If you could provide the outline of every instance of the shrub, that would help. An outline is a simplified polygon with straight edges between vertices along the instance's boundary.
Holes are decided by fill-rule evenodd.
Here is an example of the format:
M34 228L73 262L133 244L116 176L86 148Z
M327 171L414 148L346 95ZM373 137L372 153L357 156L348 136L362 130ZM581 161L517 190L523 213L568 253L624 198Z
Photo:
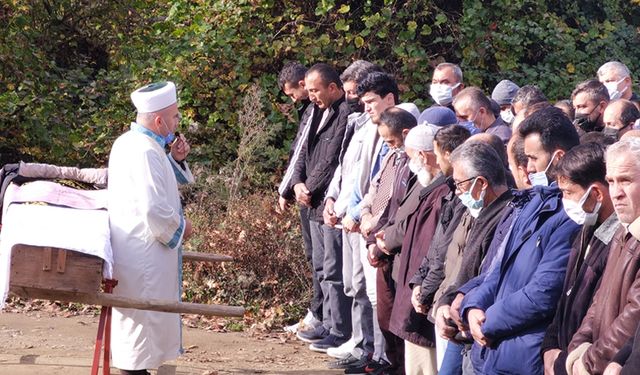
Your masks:
M185 213L193 221L195 234L185 247L194 251L232 255L236 261L231 263L209 264L201 263L185 264L183 299L190 302L241 305L247 307L246 323L260 322L261 327L269 328L300 317L307 306L311 291L310 284L311 271L305 257L299 226L299 220L295 212L277 213L276 208L277 197L272 193L255 193L238 200L230 206L217 194L227 186L220 179L220 175L200 176L198 184L190 189ZM196 173L201 174L203 169L196 167Z

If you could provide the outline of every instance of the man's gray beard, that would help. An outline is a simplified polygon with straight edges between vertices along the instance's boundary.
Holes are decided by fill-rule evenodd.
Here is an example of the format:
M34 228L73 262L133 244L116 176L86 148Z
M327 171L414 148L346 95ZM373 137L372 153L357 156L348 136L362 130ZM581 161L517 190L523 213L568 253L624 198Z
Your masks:
M417 178L420 184L424 187L428 186L431 182L433 176L432 175L427 169L423 167L419 172L417 175Z

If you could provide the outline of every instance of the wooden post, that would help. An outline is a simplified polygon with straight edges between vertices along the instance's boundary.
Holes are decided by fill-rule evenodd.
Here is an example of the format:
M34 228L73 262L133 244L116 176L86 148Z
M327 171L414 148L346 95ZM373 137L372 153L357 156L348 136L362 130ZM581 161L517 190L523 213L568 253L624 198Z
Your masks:
M57 267L56 269L58 273L65 273L66 265L67 250L59 249L58 248L57 261Z
M230 256L209 253L195 252L184 251L182 254L183 258L183 261L190 262L200 261L211 262L230 262L234 261L234 258Z
M152 299L144 300L138 300L99 292L95 294L58 291L46 289L22 287L17 287L13 286L11 292L25 298L56 300L68 302L75 302L88 304L145 310L175 313L196 314L213 316L242 317L244 314L244 307L208 304L201 304Z
M95 304L104 306L108 306L158 311L164 312L194 314L219 316L240 317L244 316L244 308L234 306L202 304L161 300L138 300L102 293L97 293L94 305Z

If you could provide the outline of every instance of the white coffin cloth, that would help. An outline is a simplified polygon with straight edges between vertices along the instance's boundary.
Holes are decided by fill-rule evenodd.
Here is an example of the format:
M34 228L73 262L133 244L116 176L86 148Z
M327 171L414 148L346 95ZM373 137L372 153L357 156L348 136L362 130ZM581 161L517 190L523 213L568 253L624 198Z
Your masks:
M3 205L2 228L0 240L0 308L3 307L8 294L10 270L11 250L14 245L19 244L60 248L97 256L104 260L103 277L110 278L113 273L113 258L110 240L109 217L106 208L106 190L83 191L70 188L46 181L36 181L20 186L12 184L7 188ZM26 200L48 202L56 205L21 204ZM94 207L91 209L81 209L62 206L66 201L71 206Z

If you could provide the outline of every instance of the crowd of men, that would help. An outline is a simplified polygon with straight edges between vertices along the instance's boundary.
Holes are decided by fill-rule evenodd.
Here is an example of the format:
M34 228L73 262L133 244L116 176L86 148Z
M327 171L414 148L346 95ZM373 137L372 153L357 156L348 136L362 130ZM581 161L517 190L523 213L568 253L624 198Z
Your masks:
M538 87L501 80L488 97L479 87L465 87L460 66L441 62L433 71L430 94L435 104L421 112L414 104L402 102L396 79L375 64L358 59L340 73L325 63L308 68L296 62L287 63L279 74L279 86L299 107L299 130L292 145L289 164L279 188L279 204L282 210L297 202L306 252L313 275L313 295L306 318L290 329L313 350L333 356L328 366L352 374L640 374L640 189L640 113L631 75L625 64L611 60L600 67L595 78L576 85L570 99L551 104Z

